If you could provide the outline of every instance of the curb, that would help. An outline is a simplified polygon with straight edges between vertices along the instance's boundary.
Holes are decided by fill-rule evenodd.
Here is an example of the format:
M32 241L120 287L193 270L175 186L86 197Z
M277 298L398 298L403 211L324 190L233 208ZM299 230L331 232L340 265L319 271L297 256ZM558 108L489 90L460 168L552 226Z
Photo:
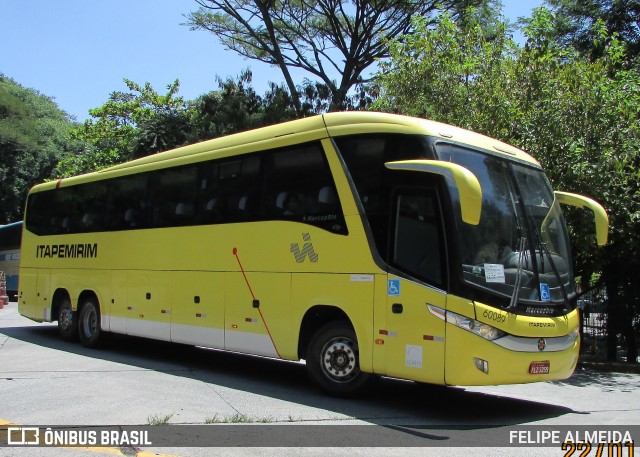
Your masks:
M594 371L607 372L629 373L640 374L640 364L613 362L578 361L578 367L580 368L589 369Z

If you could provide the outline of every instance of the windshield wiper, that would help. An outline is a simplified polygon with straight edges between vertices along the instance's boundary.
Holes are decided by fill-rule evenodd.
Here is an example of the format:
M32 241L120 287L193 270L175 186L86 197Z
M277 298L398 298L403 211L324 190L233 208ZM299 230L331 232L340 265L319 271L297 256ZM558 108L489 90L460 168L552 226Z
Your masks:
M542 247L546 254L549 260L549 263L556 278L560 286L561 291L563 296L564 304L568 307L570 307L570 302L563 282L551 255L546 242L540 242L540 246Z
M549 260L549 264L560 287L562 293L564 304L568 307L570 307L570 302L564 284L549 250L546 242L542 242L541 235L535 222L532 218L530 222L534 230L534 235L536 239L537 247L541 254L541 269L539 269L538 274L539 276L544 270L544 255L546 255ZM540 283L539 278L538 276L538 282Z
M523 258L525 255L524 251L526 239L525 237L521 237L519 241L518 254L518 259L516 273L516 278L514 286L514 290L511 298L510 303L506 309L510 309L516 306L521 285L521 278L523 265Z

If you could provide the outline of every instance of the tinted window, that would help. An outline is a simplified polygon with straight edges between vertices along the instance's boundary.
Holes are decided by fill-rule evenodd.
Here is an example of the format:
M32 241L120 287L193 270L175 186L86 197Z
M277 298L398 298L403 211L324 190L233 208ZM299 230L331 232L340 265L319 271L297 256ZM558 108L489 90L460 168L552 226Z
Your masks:
M320 144L309 144L154 171L32 194L28 200L27 226L30 231L40 235L166 227L272 220L290 220L317 226L336 233L346 234L347 230L332 175Z
M106 230L120 230L145 228L150 226L151 202L152 201L148 186L149 178L152 173L142 174L118 178L108 182L109 188L108 217L106 223L101 229ZM77 186L81 188L85 186Z
M54 232L51 228L54 191L48 191L44 192L39 192L30 194L27 201L26 228L33 233L44 235L51 234Z
M437 195L432 189L412 189L410 190L402 190L396 193L393 242L391 263L396 267L414 277L439 286L443 284L444 258L443 247L442 226L438 208Z
M151 227L164 227L188 225L193 225L195 220L198 177L198 169L194 166L187 166L164 170L153 173L148 184L150 190L148 199L144 203L149 214Z
M258 214L256 200L259 193L261 156L257 155L251 155L240 158L229 159L207 163L200 165L201 170L200 185L202 218L204 223L220 223L258 220Z
M373 135L358 135L334 138L340 153L348 169L358 194L379 254L385 261L389 261L389 235L392 223L391 210L394 204L392 200L392 190L401 185L407 185L412 182L424 186L426 182L432 178L422 174L392 171L384 167L386 162L415 159L431 159L435 158L430 145L424 137L412 135L386 134L377 134Z
M19 249L21 244L22 223L16 223L8 226L0 226L0 250L10 250Z
M328 165L320 147L315 146L279 151L266 157L264 171L264 187L262 207L266 212L264 218L271 219L293 220L318 226L337 233L346 233L346 227L342 214L340 203Z

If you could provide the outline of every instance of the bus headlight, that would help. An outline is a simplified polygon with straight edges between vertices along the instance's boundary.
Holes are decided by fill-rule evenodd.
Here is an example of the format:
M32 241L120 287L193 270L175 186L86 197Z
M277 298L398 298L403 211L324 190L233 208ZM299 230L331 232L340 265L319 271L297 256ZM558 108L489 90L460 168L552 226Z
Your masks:
M446 321L458 327L471 332L489 341L493 341L506 335L505 332L489 325L464 316L448 311L446 313Z

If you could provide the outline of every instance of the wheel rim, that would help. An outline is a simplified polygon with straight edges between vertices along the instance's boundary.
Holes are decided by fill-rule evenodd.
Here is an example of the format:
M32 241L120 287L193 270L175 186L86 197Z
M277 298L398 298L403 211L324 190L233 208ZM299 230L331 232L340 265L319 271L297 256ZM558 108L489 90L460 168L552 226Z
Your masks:
M321 367L323 372L327 377L336 382L346 383L353 380L360 372L358 364L358 348L356 343L351 339L344 337L339 337L333 339L326 343L321 352Z
M73 317L71 309L67 307L65 307L60 310L59 319L58 317L59 322L59 325L62 330L67 330L71 328L72 324L72 319Z
M94 335L97 329L97 313L93 307L88 310L84 316L84 321L83 319L82 326L83 332L86 337L90 337Z

